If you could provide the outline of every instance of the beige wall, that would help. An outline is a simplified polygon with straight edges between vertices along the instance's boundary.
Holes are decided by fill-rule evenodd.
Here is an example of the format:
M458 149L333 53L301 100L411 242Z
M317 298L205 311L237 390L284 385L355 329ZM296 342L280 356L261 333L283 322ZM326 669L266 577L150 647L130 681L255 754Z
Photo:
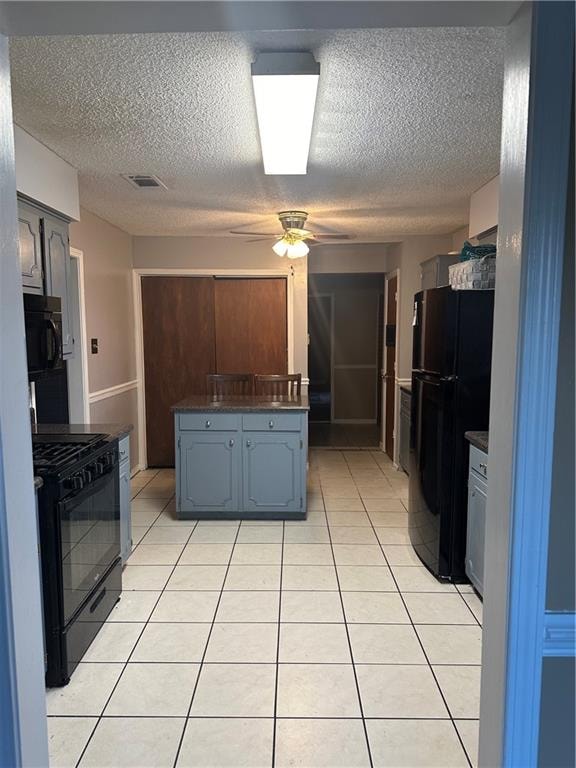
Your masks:
M88 370L89 392L93 393L132 381L136 378L136 363L132 284L132 236L84 209L81 209L81 220L70 225L70 244L83 252L84 268L86 320L88 346ZM91 404L91 418L93 422L121 422L134 424L135 430L132 440L132 466L137 465L137 414L134 406L135 396L132 392L112 396ZM91 354L89 341L97 337L99 346L98 354Z
M389 243L352 243L316 245L312 248L308 260L309 274L319 274L326 273L333 274L356 273L381 273L386 271L387 258L393 244Z
M435 255L449 252L452 248L452 235L442 235L440 236L420 236L406 237L391 249L388 261L388 272L398 267L400 271L399 310L399 326L397 330L398 356L398 369L396 373L397 378L406 379L411 377L412 359L412 326L414 294L421 289L420 263Z
M134 267L152 269L226 270L240 274L245 270L264 271L274 270L289 275L293 272L293 321L294 343L294 371L302 373L305 378L308 370L307 349L307 258L292 261L277 256L271 249L271 241L248 243L242 239L211 237L134 237L133 259Z

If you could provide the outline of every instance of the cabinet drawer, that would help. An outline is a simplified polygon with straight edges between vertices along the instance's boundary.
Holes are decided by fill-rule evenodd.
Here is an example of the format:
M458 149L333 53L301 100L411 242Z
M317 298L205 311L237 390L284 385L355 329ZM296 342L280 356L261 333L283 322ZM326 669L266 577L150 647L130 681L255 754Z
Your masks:
M240 426L240 420L238 416L234 414L204 413L187 413L179 415L179 426L180 430L204 431L238 431Z
M470 467L482 477L487 478L487 469L488 455L471 444L470 449Z
M293 414L285 414L273 412L268 413L248 414L243 416L243 431L249 431L272 432L300 432L301 428L301 416L299 413Z

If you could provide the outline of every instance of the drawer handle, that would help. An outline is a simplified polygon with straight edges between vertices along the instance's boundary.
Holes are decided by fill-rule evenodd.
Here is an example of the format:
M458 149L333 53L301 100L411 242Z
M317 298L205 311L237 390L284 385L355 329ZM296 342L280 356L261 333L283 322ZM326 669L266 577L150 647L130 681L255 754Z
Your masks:
M268 425L270 429L273 429L274 427L274 421L272 420L270 420Z
M232 447L234 446L234 441L235 440L231 439L229 441L229 446Z
M210 420L206 420L205 426L207 427L205 428L209 428L211 427L211 423Z

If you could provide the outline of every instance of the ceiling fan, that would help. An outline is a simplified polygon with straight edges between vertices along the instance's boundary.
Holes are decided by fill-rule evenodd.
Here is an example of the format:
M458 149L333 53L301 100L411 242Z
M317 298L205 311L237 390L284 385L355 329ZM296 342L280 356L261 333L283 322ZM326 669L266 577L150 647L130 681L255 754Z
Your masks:
M230 230L232 235L256 236L246 242L257 242L273 238L277 240L272 247L277 256L286 256L291 259L301 258L307 255L309 251L308 243L315 244L325 241L344 240L349 240L351 235L340 233L314 233L304 227L309 214L305 211L292 210L278 212L278 217L284 233L261 233L238 230Z

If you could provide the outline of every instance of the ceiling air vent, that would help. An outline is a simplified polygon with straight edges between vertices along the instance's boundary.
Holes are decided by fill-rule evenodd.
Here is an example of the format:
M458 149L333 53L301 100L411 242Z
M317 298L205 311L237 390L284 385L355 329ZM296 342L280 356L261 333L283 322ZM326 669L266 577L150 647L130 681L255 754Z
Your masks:
M166 185L157 177L153 175L137 174L120 174L126 180L134 187L139 189L152 188L161 188L166 189Z

